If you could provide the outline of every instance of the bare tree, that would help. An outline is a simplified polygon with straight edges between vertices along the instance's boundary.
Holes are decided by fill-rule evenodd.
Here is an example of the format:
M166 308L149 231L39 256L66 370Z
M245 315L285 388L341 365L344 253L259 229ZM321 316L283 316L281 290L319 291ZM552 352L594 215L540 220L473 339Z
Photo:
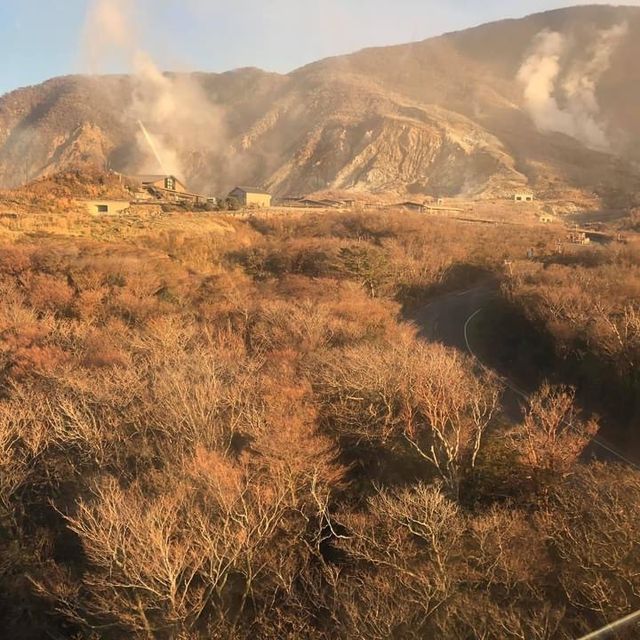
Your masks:
M359 439L388 443L393 447L406 442L423 460L428 461L453 492L457 492L460 479L464 471L474 467L485 431L493 416L498 402L498 388L495 380L485 374L476 376L469 361L455 352L439 345L429 345L407 337L397 344L387 347L366 347L346 350L326 361L314 372L316 387L324 404L324 418L341 433Z
M449 488L457 492L462 471L475 467L484 432L492 419L498 403L498 390L496 382L487 375L478 378L469 372L469 363L456 353L441 348L432 349L429 370L416 389L418 420L411 416L404 431L405 437L420 455L433 464Z
M583 420L575 406L575 391L567 387L553 387L546 382L537 393L530 397L523 424L512 431L510 435L511 444L523 465L528 468L536 481L542 484L551 477L565 474L571 470L586 447L599 430L596 420Z
M542 527L559 559L560 582L569 600L575 607L596 612L602 616L601 623L625 615L640 608L640 550L637 543L640 538L640 524L636 516L640 499L640 474L625 467L605 464L596 464L582 467L566 482L556 487L551 493L549 505L539 516Z
M455 594L457 579L455 566L464 530L464 521L457 506L446 498L437 488L421 485L413 490L394 494L381 492L369 502L369 517L351 516L345 520L351 535L343 541L343 547L360 568L354 582L343 586L344 592L340 605L344 610L349 631L356 637L382 639L392 637L423 638L432 624L434 615Z

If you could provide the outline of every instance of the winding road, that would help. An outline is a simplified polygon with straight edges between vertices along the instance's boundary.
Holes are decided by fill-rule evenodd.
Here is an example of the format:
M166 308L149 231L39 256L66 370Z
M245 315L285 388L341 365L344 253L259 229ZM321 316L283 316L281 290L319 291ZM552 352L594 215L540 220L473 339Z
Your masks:
M468 351L468 333L469 323L473 315L481 311L495 295L497 288L493 282L484 282L472 288L440 296L417 310L410 318L420 327L421 335L431 341L436 341L463 351Z
M414 311L409 318L419 327L421 336L430 341L435 341L460 350L471 355L480 366L491 371L500 379L504 386L504 390L501 401L504 413L509 420L515 423L521 420L523 413L523 407L530 395L506 376L502 375L481 361L475 351L470 337L473 324L485 310L497 293L497 283L487 280L467 290L454 292L440 296ZM624 463L640 470L640 460L632 460L621 452L612 444L599 435L591 443L585 452L585 457Z

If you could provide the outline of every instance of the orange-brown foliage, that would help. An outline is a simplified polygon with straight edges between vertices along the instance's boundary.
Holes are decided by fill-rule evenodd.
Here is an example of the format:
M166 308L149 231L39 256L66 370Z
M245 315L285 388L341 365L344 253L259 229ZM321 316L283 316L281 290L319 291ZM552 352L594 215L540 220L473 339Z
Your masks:
M578 456L594 430L578 417L571 394L542 389L521 426L505 428L497 404L498 381L456 350L425 342L402 317L402 306L468 283L464 279L488 272L502 278L504 258L519 256L533 239L520 229L505 243L504 229L478 228L407 214L356 213L237 221L186 217L81 222L82 238L30 237L0 247L0 601L11 637L144 638L380 638L568 638L640 604L632 521L617 509L622 499L631 515L640 505L636 472L626 469L625 492L617 489L621 470L583 465ZM540 490L509 503L481 477L498 461L498 450L508 451L518 472L537 476ZM616 335L629 347L636 316L603 309L598 327L585 329L586 302L576 318L566 316L571 332L596 331L603 349L619 357ZM513 291L516 298L533 285L543 290L544 304L572 312L553 291L557 283L573 301L582 299L559 266L543 276L529 271ZM598 552L611 529L624 541L625 555ZM570 537L572 521L591 522L602 519L600 528L579 527L581 545ZM619 300L635 291L632 277L619 283ZM600 260L584 268L607 270ZM613 276L602 271L602 288Z

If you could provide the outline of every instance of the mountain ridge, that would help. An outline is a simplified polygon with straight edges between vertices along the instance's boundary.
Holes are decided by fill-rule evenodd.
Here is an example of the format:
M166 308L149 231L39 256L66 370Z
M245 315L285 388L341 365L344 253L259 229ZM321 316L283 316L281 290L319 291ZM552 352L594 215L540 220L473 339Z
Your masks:
M140 136L138 120L143 120L158 142L168 166L176 167L193 188L219 194L237 183L253 183L269 187L275 194L311 192L326 189L443 196L500 197L525 186L552 197L568 191L631 192L638 190L640 125L632 115L640 103L640 92L633 84L640 72L632 67L633 52L640 52L640 8L592 5L545 12L522 18L494 22L408 44L366 48L348 55L329 57L283 74L248 67L222 73L156 74L147 79L118 74L103 76L64 76L11 92L0 98L0 186L11 186L64 169L88 166L132 173L161 169ZM629 32L612 54L610 66L598 79L598 115L610 125L611 138L625 141L610 152L592 149L569 135L539 129L528 111L517 76L538 34L555 30L565 40L569 65L583 64L581 49L587 52L599 35L621 23ZM169 99L169 117L157 107Z

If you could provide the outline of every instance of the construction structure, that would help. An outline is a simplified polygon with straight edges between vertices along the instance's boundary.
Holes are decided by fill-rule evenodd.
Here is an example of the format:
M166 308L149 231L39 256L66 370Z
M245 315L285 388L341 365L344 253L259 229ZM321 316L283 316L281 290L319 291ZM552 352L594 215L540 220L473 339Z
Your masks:
M405 201L391 205L392 208L399 208L410 211L423 212L427 211L427 207L424 203L413 201Z
M127 212L130 208L131 204L128 200L83 200L88 212L93 215L120 214Z
M133 179L140 183L144 189L159 189L165 191L180 193L187 193L188 190L182 181L174 175L140 175L136 176L133 176Z
M568 239L571 244L584 245L588 245L591 241L589 237L586 232L578 229L576 229L568 235Z
M533 202L534 200L534 195L530 192L516 192L514 195L514 201L517 202Z
M136 196L136 203L143 203L151 199L158 201L165 201L198 205L209 204L216 205L216 199L212 197L200 194L190 192L182 181L174 175L141 175L137 176L133 176L133 179L142 185L142 190Z
M355 200L347 199L315 198L304 196L286 196L278 200L277 205L285 207L296 208L329 209L338 209L353 208L355 204Z
M456 207L448 205L443 204L431 205L425 202L424 210L429 213L460 213L465 211L465 209L461 207ZM467 210L472 210L468 208Z
M426 202L409 201L401 202L386 206L385 208L399 208L408 211L412 211L422 213L442 214L461 213L466 210L460 206L456 207L443 204L445 202L441 199L437 201L424 201ZM441 204L434 204L431 202L437 202Z
M271 207L271 201L272 197L268 192L258 188L242 186L238 186L229 193L229 198L235 199L241 206L249 208L267 208Z

